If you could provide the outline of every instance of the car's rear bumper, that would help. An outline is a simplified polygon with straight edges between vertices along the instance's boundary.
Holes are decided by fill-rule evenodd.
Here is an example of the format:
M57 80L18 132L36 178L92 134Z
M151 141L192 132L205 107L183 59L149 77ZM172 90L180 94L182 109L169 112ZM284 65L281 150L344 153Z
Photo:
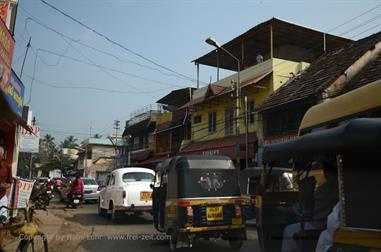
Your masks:
M95 192L97 193L84 193L84 200L98 200L99 198L99 192Z
M138 211L150 211L152 210L152 206L150 205L142 206L138 206L133 205L129 206L115 206L115 209L119 211L133 212Z

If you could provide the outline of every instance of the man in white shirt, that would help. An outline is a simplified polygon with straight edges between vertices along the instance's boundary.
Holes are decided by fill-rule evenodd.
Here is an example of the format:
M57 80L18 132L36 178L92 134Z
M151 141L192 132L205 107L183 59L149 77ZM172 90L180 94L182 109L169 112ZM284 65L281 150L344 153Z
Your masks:
M333 244L334 235L336 230L340 227L341 223L341 204L342 203L338 202L333 209L331 213L331 214L328 215L327 220L327 228L320 234L317 246L315 252L326 252Z

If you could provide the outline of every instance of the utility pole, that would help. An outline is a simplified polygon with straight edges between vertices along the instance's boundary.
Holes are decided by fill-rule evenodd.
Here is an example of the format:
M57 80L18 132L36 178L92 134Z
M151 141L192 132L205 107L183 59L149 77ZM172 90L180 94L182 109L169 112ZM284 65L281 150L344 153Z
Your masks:
M237 61L237 81L235 84L235 113L236 143L236 161L237 169L240 169L240 100L241 96L240 87L240 79L241 63L240 59L239 59L230 52L220 45L219 44L214 38L210 37L205 40L205 42L217 48L222 50L226 53L236 61Z
M246 96L244 97L245 107L245 123L246 121L245 130L245 161L246 159L245 165L246 167L244 168L248 168L249 166L249 159L248 161L249 154L248 156L249 150L248 145L249 137L248 139L249 129L249 120L248 105L248 97Z
M32 173L33 161L33 154L31 151L30 155L29 170L29 179L32 179L32 175L33 171ZM34 131L34 127L36 122L36 120L34 116L32 122L33 127L33 131Z
M30 36L29 41L26 47L26 50L23 61L20 74L20 80L22 77L24 66L28 52L28 51L31 46L31 40L32 36L31 38Z
M117 160L118 144L117 146L118 142L118 131L120 128L120 121L118 120L114 120L115 137L115 150L114 167L116 170L117 166Z

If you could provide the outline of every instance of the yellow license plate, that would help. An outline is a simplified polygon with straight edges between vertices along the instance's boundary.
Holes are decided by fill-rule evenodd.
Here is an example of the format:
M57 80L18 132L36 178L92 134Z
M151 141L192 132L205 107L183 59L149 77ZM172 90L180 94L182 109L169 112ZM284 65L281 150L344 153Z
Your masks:
M242 223L242 218L232 218L232 225L241 225Z
M150 192L140 192L140 200L143 201L147 201L152 199L152 193Z
M214 207L207 207L206 209L206 213L207 221L216 221L223 220L223 206L218 206Z

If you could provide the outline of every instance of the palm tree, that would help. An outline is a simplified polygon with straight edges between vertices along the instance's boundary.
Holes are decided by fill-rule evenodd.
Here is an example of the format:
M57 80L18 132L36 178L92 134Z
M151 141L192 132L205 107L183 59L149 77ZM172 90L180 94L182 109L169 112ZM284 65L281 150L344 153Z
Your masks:
M68 148L72 149L76 147L78 147L78 142L77 144L78 139L77 139L73 136L71 135L69 136L65 139L63 140L65 141L61 142L60 146L61 150L63 148Z
M57 150L56 147L55 138L49 134L46 134L42 140L40 144L40 146L42 150L48 157L52 157L56 151Z
M102 135L101 135L97 133L92 137L95 138L99 138L97 139L102 138Z

